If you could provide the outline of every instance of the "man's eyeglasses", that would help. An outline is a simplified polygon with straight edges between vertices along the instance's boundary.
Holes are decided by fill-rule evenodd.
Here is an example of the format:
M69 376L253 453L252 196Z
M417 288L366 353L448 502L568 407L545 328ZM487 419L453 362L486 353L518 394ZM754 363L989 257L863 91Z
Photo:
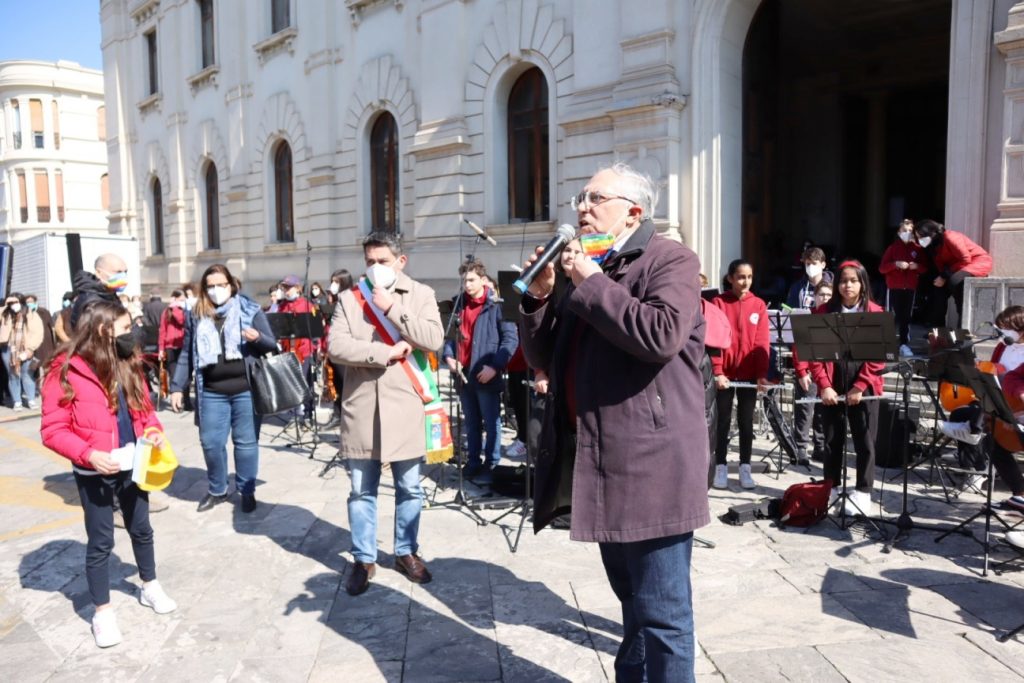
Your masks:
M631 203L636 204L637 202L631 198L619 195L605 195L598 191L581 191L578 195L574 196L570 199L570 205L572 210L576 211L580 205L586 202L591 206L595 206L611 199L623 199Z

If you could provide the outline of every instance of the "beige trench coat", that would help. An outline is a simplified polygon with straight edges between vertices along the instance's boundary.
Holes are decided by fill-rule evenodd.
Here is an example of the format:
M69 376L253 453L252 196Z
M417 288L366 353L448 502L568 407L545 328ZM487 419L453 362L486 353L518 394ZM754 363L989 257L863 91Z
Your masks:
M341 401L340 456L391 462L423 457L425 450L424 406L409 379L399 364L387 365L391 346L383 342L351 291L341 293L332 318L328 344L328 353L332 361L346 367ZM438 351L443 343L443 330L434 291L429 287L413 280L403 273L399 273L393 294L394 303L387 316L408 343L425 351Z

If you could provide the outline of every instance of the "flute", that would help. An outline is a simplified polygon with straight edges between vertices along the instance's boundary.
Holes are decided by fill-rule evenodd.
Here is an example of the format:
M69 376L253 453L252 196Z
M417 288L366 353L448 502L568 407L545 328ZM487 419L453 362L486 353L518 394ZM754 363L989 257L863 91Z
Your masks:
M804 398L795 400L795 404L818 404L824 401L820 398ZM863 396L860 401L870 401L881 400L885 398L884 396ZM845 402L846 395L842 394L837 397L837 402Z
M734 382L730 381L728 389L738 388L736 389L758 389L759 387L757 383L743 382ZM777 388L787 388L791 386L783 383L775 384L769 383L763 386L765 391L771 390Z

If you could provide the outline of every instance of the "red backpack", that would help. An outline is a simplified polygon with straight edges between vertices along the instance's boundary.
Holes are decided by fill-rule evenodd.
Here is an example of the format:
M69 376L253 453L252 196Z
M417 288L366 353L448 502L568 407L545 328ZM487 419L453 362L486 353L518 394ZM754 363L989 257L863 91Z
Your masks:
M830 479L818 482L813 481L794 484L788 487L784 493L780 507L779 526L810 527L825 517L827 513L828 501L832 487Z

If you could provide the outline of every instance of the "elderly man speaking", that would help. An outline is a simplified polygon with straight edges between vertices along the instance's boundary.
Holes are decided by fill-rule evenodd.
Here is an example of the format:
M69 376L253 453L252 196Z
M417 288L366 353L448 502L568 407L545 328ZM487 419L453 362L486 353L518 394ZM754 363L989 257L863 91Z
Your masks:
M558 516L571 511L571 538L598 543L607 577L622 606L624 633L615 663L617 681L693 681L694 645L690 577L693 531L709 522L707 495L708 439L704 419L704 391L699 367L705 330L699 302L699 258L689 248L657 234L650 217L658 196L651 179L620 162L593 176L571 203L577 214L583 249L568 268L572 284L558 301L553 297L555 273L550 264L532 283L522 303L521 337L526 358L532 367L546 369L551 378L537 468L534 525L538 531Z

